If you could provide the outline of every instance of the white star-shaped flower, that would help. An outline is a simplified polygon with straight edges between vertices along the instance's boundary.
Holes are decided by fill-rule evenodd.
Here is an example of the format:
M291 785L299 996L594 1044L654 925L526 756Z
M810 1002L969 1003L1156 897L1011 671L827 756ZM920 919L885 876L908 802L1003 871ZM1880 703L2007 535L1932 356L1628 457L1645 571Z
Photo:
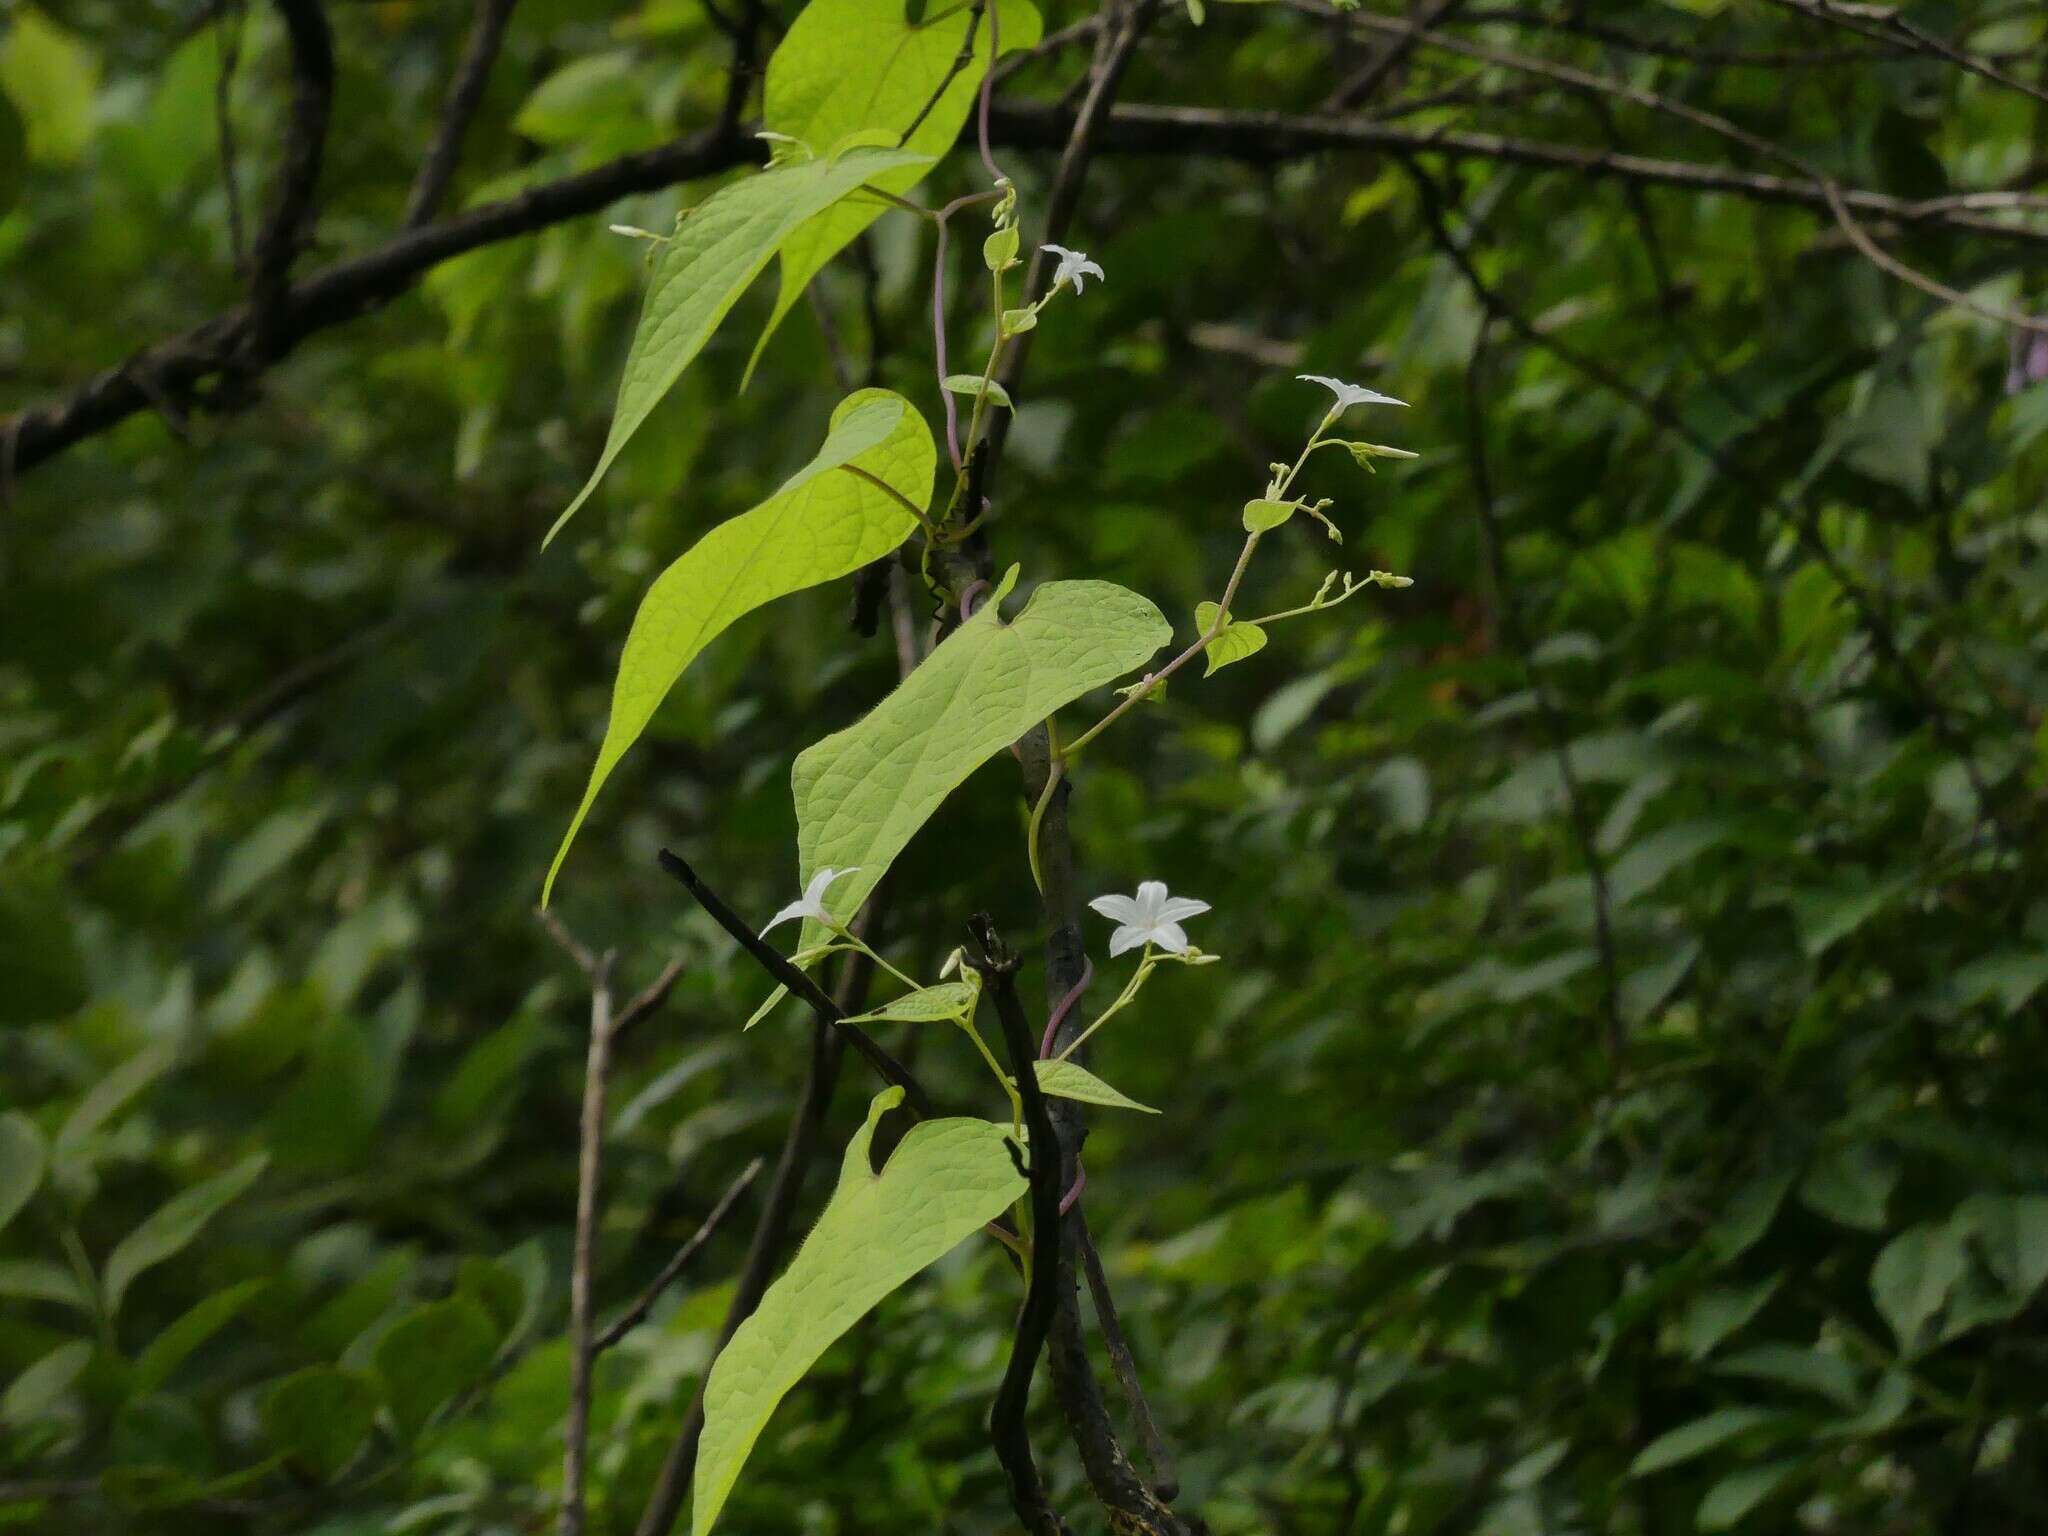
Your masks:
M1183 920L1210 911L1209 904L1195 899L1171 897L1164 882L1146 880L1139 885L1135 898L1121 895L1107 895L1093 899L1089 905L1093 911L1120 924L1111 936L1110 955L1114 957L1148 942L1174 954L1187 954L1190 944L1181 924Z
M1406 402L1363 386L1355 385L1329 376L1301 375L1297 379L1322 385L1332 391L1336 398L1331 414L1336 415L1355 405L1374 404L1406 406Z
M1045 244L1040 249L1058 254L1059 259L1053 282L1054 288L1071 282L1078 297L1084 290L1083 276L1091 276L1106 281L1106 275L1101 267L1090 259L1084 252L1073 250L1054 244Z
M858 866L838 869L827 866L819 869L806 887L802 897L780 909L762 931L763 935L782 923L794 919L811 919L835 928L840 925L824 906L823 897L830 885L843 876L856 872Z

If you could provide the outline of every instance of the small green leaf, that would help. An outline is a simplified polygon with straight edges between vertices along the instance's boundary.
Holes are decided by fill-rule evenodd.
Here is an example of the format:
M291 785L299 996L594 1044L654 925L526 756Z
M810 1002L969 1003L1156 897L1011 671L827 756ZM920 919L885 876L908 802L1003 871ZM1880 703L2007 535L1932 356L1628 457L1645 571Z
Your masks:
M607 442L589 479L549 531L545 542L552 539L591 495L609 467L770 259L806 221L885 169L925 166L931 156L907 151L868 148L854 150L836 160L818 160L766 170L720 189L690 214L674 237L662 246L627 361Z
M743 1032L750 1030L764 1019L788 996L789 990L786 985L778 984L764 1001L746 1021L743 1025Z
M1003 271L1018 264L1018 254L1020 247L1020 234L1015 224L992 232L985 240L983 250L985 264L991 272Z
M1205 650L1205 677L1227 666L1256 654L1267 644L1268 636L1261 626L1247 622L1228 622ZM1210 601L1197 605L1196 622L1198 633L1207 634L1214 623L1219 612L1218 606Z
M955 374L943 379L943 388L951 393L973 398L985 392L989 400L996 405L1006 409L1012 408L1011 398L1003 386L991 380L985 381L981 375Z
M968 982L947 982L923 988L896 999L870 1012L856 1016L854 1022L934 1022L958 1018L973 1006L978 989Z
M261 1415L267 1440L290 1461L323 1482L332 1479L348 1465L370 1433L379 1399L375 1380L365 1374L323 1365L303 1369L275 1383L266 1395Z
M1884 1247L1871 1270L1870 1283L1873 1300L1896 1336L1902 1355L1913 1353L1928 1322L1939 1312L1967 1271L1967 1252L1962 1234L1950 1223L1922 1223L1906 1230Z
M1002 622L999 606L1018 576L1014 566L982 607L863 720L806 748L792 767L802 884L824 866L856 870L830 887L825 904L842 921L851 919L898 854L957 785L989 757L1009 746L1056 709L1145 663L1170 636L1170 628L1151 602L1110 582L1064 581L1044 583L1013 622ZM807 919L799 949L807 949L824 937L823 925Z
M171 1064L176 1052L173 1042L162 1041L139 1050L96 1081L80 1099L58 1131L53 1147L54 1159L61 1164L75 1161L86 1142L133 1098L157 1078Z
M259 1153L249 1156L229 1170L179 1193L133 1230L114 1249L106 1263L103 1283L104 1305L109 1316L117 1311L128 1287L143 1271L181 1251L220 1210L243 1193L262 1173L268 1162L268 1154Z
M1160 1114L1159 1110L1131 1099L1076 1063L1068 1060L1039 1060L1033 1065L1041 1090L1046 1094L1099 1106L1132 1110L1149 1114Z
M1679 1338L1693 1360L1702 1360L1725 1340L1752 1320L1768 1302L1782 1281L1783 1275L1773 1275L1750 1286L1712 1288L1692 1299L1679 1325Z
M19 1426L39 1418L65 1394L93 1357L94 1347L89 1341L78 1340L61 1344L24 1369L0 1399L0 1424Z
M1006 336L1015 336L1034 329L1038 322L1038 316L1035 310L1028 308L1012 308L1004 311L1001 318L1002 333Z
M1840 1357L1817 1350L1779 1344L1763 1344L1724 1359L1713 1368L1721 1374L1761 1380L1822 1395L1845 1409L1854 1409L1861 1400L1858 1375L1854 1367Z
M1701 1531L1712 1532L1730 1529L1744 1519L1758 1506L1788 1482L1805 1464L1796 1459L1783 1459L1740 1469L1722 1478L1704 1495L1696 1514L1696 1524Z
M1782 1421L1785 1415L1759 1407L1729 1407L1714 1411L1658 1436L1636 1457L1629 1469L1630 1476L1646 1476L1695 1458L1762 1427Z
M1248 533L1262 533L1285 524L1297 510L1298 504L1294 502L1261 498L1245 502L1243 510L1243 526Z
M395 1323L377 1344L374 1361L394 1418L406 1440L415 1439L435 1412L457 1393L479 1381L489 1369L500 1337L488 1314L475 1302L458 1297L422 1306Z
M182 1362L236 1316L259 1293L271 1284L268 1278L256 1277L219 1291L193 1306L155 1337L137 1359L130 1390L139 1395L154 1392L163 1385Z
M47 1160L46 1143L40 1131L25 1115L11 1111L0 1116L0 1230L4 1228L33 1195L40 1182Z
M872 1100L866 1121L847 1146L834 1195L795 1259L718 1355L704 1388L704 1420L695 1485L693 1536L709 1533L759 1436L779 1402L822 1354L886 1296L979 1229L1022 1195L1028 1185L1013 1160L1006 1126L962 1117L922 1122L910 1130L878 1174L871 1166L870 1146L879 1118L902 1101L903 1089L892 1086Z
M47 1260L24 1259L20 1260L0 1260L0 1299L36 1300L53 1302L90 1315L96 1310L93 1297L75 1272L66 1266Z
M1966 1200L1953 1218L1958 1227L1974 1235L1990 1271L2014 1300L2027 1301L2048 1279L2048 1196L2011 1196L1980 1194Z
M667 693L706 645L741 616L777 598L854 571L892 550L916 528L916 518L894 495L846 467L858 467L919 508L930 502L936 451L926 422L900 395L873 388L852 394L835 410L827 438L813 459L761 504L715 528L658 576L640 605L622 651L607 730L580 805L572 818L543 884L544 906L571 844L613 769L645 730Z

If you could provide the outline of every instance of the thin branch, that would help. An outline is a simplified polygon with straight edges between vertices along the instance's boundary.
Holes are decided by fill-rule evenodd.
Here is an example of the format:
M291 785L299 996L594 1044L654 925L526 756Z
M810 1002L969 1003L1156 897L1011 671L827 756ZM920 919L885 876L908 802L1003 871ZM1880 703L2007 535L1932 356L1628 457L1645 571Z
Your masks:
M753 1158L727 1189L694 1233L664 1266L630 1307L592 1341L592 1355L601 1353L617 1345L627 1334L644 1322L659 1298L679 1277L713 1236L764 1167L763 1158Z
M611 949L594 958L557 923L551 929L584 967L591 980L590 1026L580 1125L577 1202L570 1281L570 1383L564 1454L564 1490L559 1526L562 1536L581 1536L585 1523L585 1484L588 1428L596 1352L592 1339L592 1286L604 1127L613 1031L612 982L618 955Z
M1170 1502L1178 1496L1179 1481L1174 1457L1158 1425L1142 1387L1101 1258L1083 1212L1076 1210L1073 1215L1082 1265L1111 1364L1151 1466L1153 1490L1163 1502Z
M1811 181L1569 144L1443 129L1407 129L1354 117L1127 104L1104 113L1095 137L1097 152L1143 155L1210 155L1264 165L1335 150L1438 154L1743 198L1832 213L1827 189ZM359 317L406 291L432 268L456 256L598 212L621 198L705 177L765 157L764 148L735 128L692 135L431 223L293 283L284 296L270 343L274 360L314 334ZM234 365L250 331L246 304L146 347L90 379L67 396L0 419L0 484L166 400L197 405L203 387ZM2037 247L2048 247L2048 229L2009 223L1952 196L1916 202L1866 190L1842 188L1841 203L1861 219ZM991 120L995 140L1008 148L1063 148L1077 114L1042 105L997 103ZM2048 205L2037 198L1998 206L2030 210Z
M1326 150L1347 149L1393 153L1437 153L1452 158L1502 162L1602 178L1618 177L1695 192L1723 192L1752 200L1830 212L1825 189L1810 180L1744 171L1698 162L1617 153L1604 148L1449 129L1403 129L1355 117L1177 106L1132 104L1114 107L1101 131L1099 147L1105 152L1170 155L1206 154L1258 163L1275 163ZM2048 246L2048 230L2007 223L1977 212L1953 208L1946 199L1916 201L1845 187L1842 199L1859 216L1906 226L1925 226L2029 245ZM995 123L1005 142L1022 148L1050 148L1062 144L1070 115L1041 105L998 105ZM2048 200L2033 199L2028 208L2048 209Z
M252 357L259 366L270 359L285 325L290 269L310 224L330 120L335 76L333 37L320 0L274 0L286 33L291 63L292 88L283 159L271 211L256 236L251 255L251 320L248 337Z
M990 1436L1005 1474L1013 1510L1030 1536L1066 1536L1067 1526L1050 1504L1034 1461L1026 1421L1031 1381L1045 1347L1058 1302L1061 1237L1061 1144L1036 1075L1036 1049L1016 988L1017 957L1007 949L986 913L977 913L967 925L982 954L969 962L981 975L997 1015L1030 1135L1029 1197L1032 1216L1030 1265L1026 1295L1017 1317L1009 1360L990 1412Z
M615 1044L623 1039L638 1025L657 1011L666 1001L674 986L687 969L685 962L678 957L669 960L656 978L630 1000L620 1012L613 1031Z
M809 976L755 932L701 879L690 865L666 847L658 855L661 868L685 887L702 908L772 977L808 1007L819 1021L833 1028L859 1053L885 1082L904 1088L909 1106L919 1119L936 1118L934 1103L919 1080L859 1026L848 1022L846 1011L825 993Z
M1423 33L1435 25L1452 20L1463 0L1426 0L1413 19L1412 30L1406 35L1392 38L1352 76L1333 91L1322 109L1329 112L1350 111L1373 99L1380 87L1409 57Z
M1867 4L1845 4L1835 0L1772 0L1777 5L1869 38L1890 42L1931 57L2044 104L2048 104L2048 91L2007 73L1981 57L1969 53L1899 15L1892 7Z
M466 135L480 104L516 0L477 0L475 14L434 140L415 177L401 221L401 228L416 229L428 222L441 207L458 166Z

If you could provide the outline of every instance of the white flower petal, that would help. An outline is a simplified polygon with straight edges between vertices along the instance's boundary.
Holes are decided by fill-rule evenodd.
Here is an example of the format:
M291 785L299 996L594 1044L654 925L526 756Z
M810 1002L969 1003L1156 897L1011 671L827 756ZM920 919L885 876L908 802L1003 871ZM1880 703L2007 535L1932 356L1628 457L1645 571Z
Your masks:
M1340 412L1358 404L1385 404L1405 407L1408 403L1372 389L1327 376L1315 375L1299 375L1297 380L1320 384L1337 396L1333 412Z
M775 914L760 932L764 935L782 922L814 915L812 905L804 900L800 899L787 905Z
M1176 923L1211 910L1210 904L1196 899L1173 896L1162 903L1158 915L1160 920L1171 923Z
M1089 907L1101 916L1122 924L1138 923L1143 921L1143 915L1137 902L1130 897L1118 894L1100 896L1090 901Z
M1135 926L1122 926L1115 930L1111 937L1109 951L1112 958L1139 947L1148 940L1149 933L1147 929Z
M1161 881L1149 880L1140 882L1136 896L1136 905L1144 914L1144 921L1156 923L1168 898L1168 887Z
M1185 954L1189 947L1189 941L1185 932L1177 922L1158 922L1149 935L1150 941L1160 948L1175 954Z

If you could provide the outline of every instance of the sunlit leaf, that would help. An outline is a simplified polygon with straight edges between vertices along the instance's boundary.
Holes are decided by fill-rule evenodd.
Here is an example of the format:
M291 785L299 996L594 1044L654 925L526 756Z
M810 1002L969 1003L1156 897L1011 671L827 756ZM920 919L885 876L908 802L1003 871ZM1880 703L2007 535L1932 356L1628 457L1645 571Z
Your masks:
M1205 662L1204 676L1211 675L1222 668L1248 658L1264 648L1268 639L1266 631L1259 625L1248 622L1227 622L1203 653ZM1215 622L1220 609L1214 602L1203 602L1196 608L1196 624L1198 633L1207 633Z
M897 547L918 525L899 497L920 509L930 502L936 453L928 427L904 399L886 390L871 389L849 396L834 413L829 434L816 456L766 501L716 527L658 577L640 605L622 652L607 730L583 798L561 842L542 889L544 905L571 843L610 773L650 722L668 691L707 644L743 615L783 595L850 573Z
M861 147L838 157L784 166L751 175L720 190L691 212L673 238L662 245L626 365L607 442L587 482L546 535L550 541L593 492L609 467L769 260L805 221L871 178L887 170L923 166L930 156L907 151Z
M976 990L969 982L946 982L912 992L856 1017L862 1022L932 1022L952 1019L964 1013L974 1001Z
M832 1199L795 1259L717 1358L704 1389L705 1419L695 1483L694 1534L710 1531L759 1436L778 1403L827 1349L886 1296L1019 1199L1027 1186L1012 1157L1007 1126L975 1119L944 1119L919 1123L908 1132L878 1174L870 1165L870 1144L881 1116L902 1101L903 1090L893 1086L874 1098L865 1123L848 1144Z
M848 142L896 145L933 160L952 148L976 98L990 55L990 25L985 19L974 25L968 7L938 6L921 22L907 18L902 0L812 0L797 15L768 62L763 95L763 126L803 142L821 156ZM888 208L884 200L862 195L818 214L783 245L779 296L748 367L749 375L775 331L816 273ZM995 12L1003 51L1033 47L1041 37L1041 17L1028 0L1001 0ZM875 172L868 180L885 192L902 195L918 184L927 166L915 164ZM962 67L961 52L973 24L973 56Z
M1128 1097L1076 1063L1068 1060L1039 1060L1033 1065L1041 1088L1046 1094L1100 1106L1157 1114L1161 1112Z
M1143 665L1171 635L1165 620L1148 600L1113 584L1096 581L1046 582L1012 622L1002 622L999 606L1018 576L1014 566L982 607L862 721L807 748L791 771L797 815L801 884L824 865L858 871L835 883L824 899L834 915L849 921L905 845L958 784L976 767L1064 704ZM800 949L821 939L823 926L807 919Z

